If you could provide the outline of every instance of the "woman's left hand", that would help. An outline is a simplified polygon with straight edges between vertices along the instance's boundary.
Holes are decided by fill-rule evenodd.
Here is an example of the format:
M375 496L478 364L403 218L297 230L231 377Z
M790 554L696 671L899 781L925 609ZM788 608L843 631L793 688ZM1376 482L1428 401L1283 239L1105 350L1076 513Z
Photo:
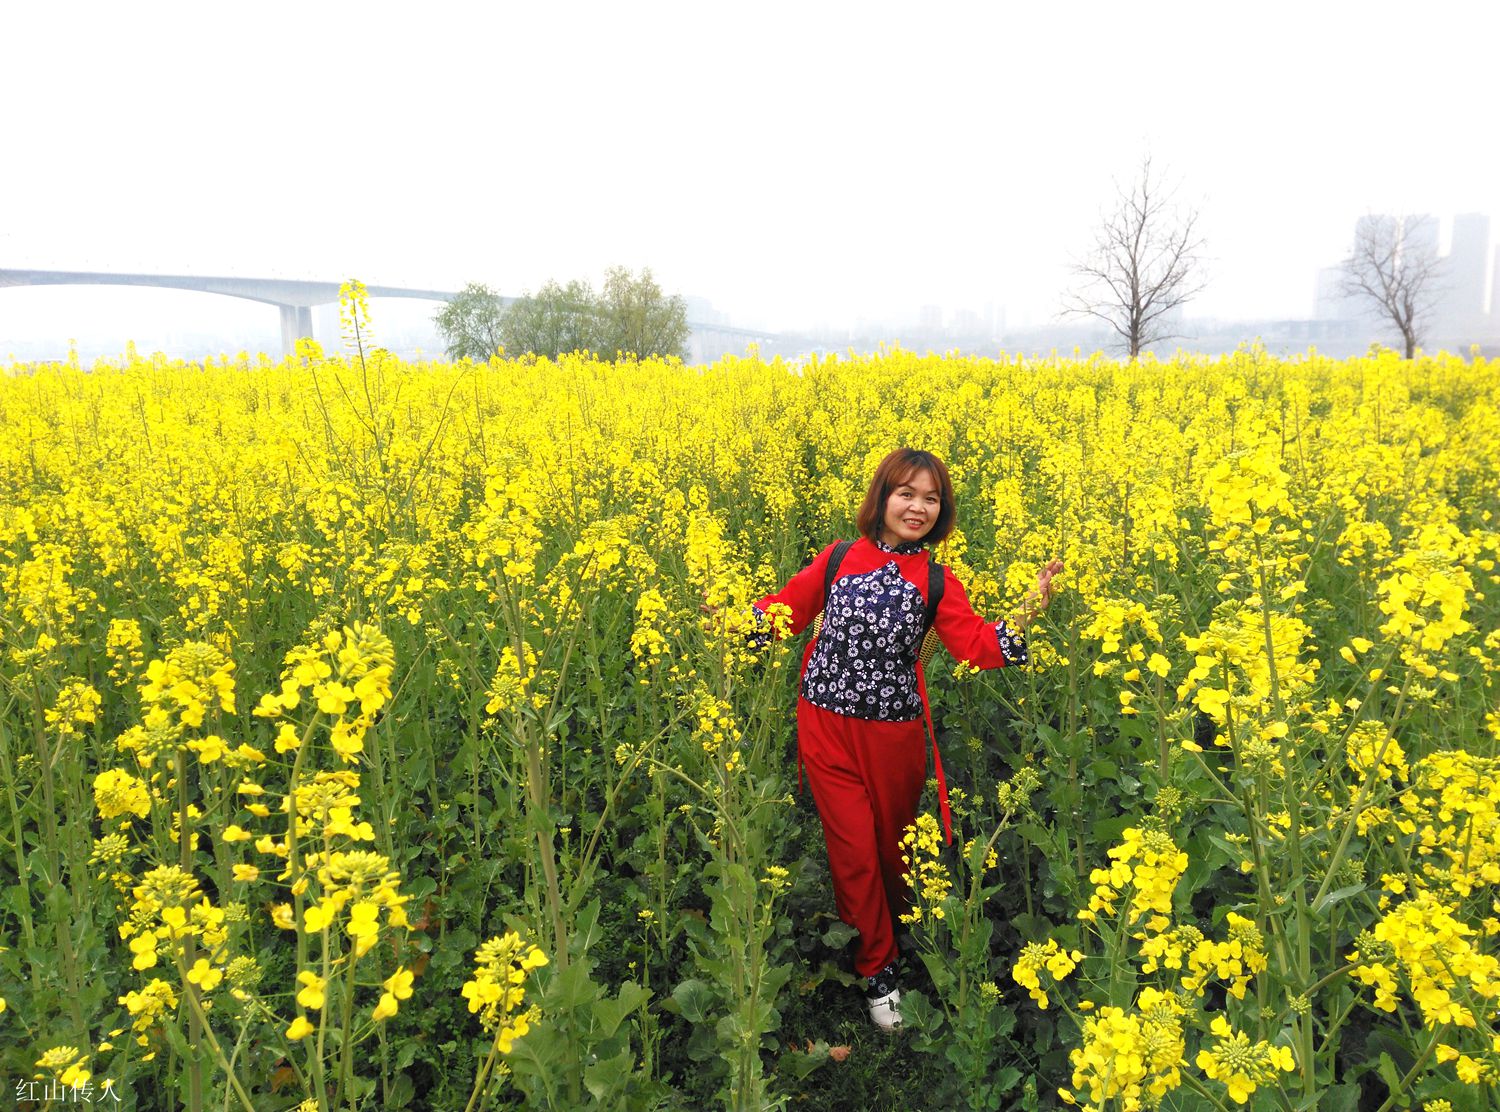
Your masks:
M1055 577L1063 572L1064 566L1061 560L1054 558L1038 572L1037 585L1023 600L1021 612L1010 624L1018 632L1022 632L1038 614L1048 607L1056 591Z
M1063 572L1064 566L1061 560L1055 558L1039 571L1036 591L1038 598L1037 610L1045 610L1050 603L1056 589L1053 582L1055 576Z

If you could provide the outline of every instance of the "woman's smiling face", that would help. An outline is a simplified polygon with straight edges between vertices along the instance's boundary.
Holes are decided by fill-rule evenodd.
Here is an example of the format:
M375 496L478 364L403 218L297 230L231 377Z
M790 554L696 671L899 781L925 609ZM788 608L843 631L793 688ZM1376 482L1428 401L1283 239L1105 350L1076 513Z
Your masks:
M887 498L883 520L882 539L892 546L907 542L918 541L928 533L936 522L942 507L939 487L933 475L924 469L913 469L894 486Z

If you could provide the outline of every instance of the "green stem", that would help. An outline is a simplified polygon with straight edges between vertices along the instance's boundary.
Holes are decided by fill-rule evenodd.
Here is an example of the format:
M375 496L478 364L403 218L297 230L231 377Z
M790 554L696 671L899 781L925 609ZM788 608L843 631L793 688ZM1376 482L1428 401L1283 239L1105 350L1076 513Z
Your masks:
M355 974L358 957L357 950L358 940L348 954L348 967L342 1009L342 1050L339 1072L335 1088L334 1106L338 1107L345 1093L345 1085L350 1072L354 1042L352 1027L352 1015L356 985Z
M33 675L30 690L33 713L33 730L42 791L41 811L45 867L49 884L61 884L63 875L63 857L57 822L58 811L55 786L55 767L60 755L60 745L49 746L45 724L45 707L41 692ZM62 970L66 983L65 993L74 1029L85 1043L88 1039L88 1029L82 1010L83 991L72 936L72 925L66 916L55 916L53 924L55 939L62 962Z
M1356 825L1358 818L1373 787L1380 779L1375 775L1367 775L1351 810L1340 839L1331 858L1323 881L1311 905L1314 911L1319 909L1333 882ZM1394 736L1392 727L1387 726L1386 735L1372 764L1372 771L1379 768ZM1411 682L1412 674L1408 669L1394 717L1398 716Z
M312 735L321 715L320 711L309 721L302 734L290 775L287 794L288 814L287 838L288 862L287 875L293 898L293 926L296 936L296 969L299 973L308 966L308 951L304 917L304 902L305 886L301 883L298 828L297 789L304 760L311 744ZM310 1064L317 1093L320 1111L325 1108L326 1100L322 1058L319 1053Z
M523 705L517 708L514 715L515 727L525 755L528 812L538 850L544 881L544 891L551 923L553 959L557 962L559 975L568 969L569 958L557 863L551 833L549 801L547 797L541 755L540 741L532 727L529 706ZM520 679L520 699L524 705L532 693L532 676L524 674L527 658L519 598L510 588L509 580L502 572L500 576L501 592L511 612L510 630L512 650Z
M1221 1112L1229 1112L1225 1105L1205 1086L1189 1073L1182 1073L1181 1076L1184 1081L1201 1096Z
M197 1022L201 1033L208 1043L220 1066L224 1071L229 1084L239 1099L246 1112L257 1112L226 1057L204 1013L195 987L188 979L183 957L180 952L173 956L182 982L185 996L190 1004L191 1014Z
M185 874L192 876L192 833L188 810L186 774L186 764L183 747L179 745L174 753L174 766L177 790L177 830L180 866ZM204 1100L202 1070L196 1050L207 1026L195 1001L189 1016L189 1045L195 1052L187 1057L189 1092L189 1108L194 1112L201 1112ZM194 961L195 948L190 935L184 941L178 964ZM184 987L189 996L195 996L184 976Z
M328 1010L326 998L328 983L331 978L332 951L329 924L325 923L320 932L321 956L321 970L320 977L325 995L324 1004L317 1009L319 1017L314 1066L314 1071L318 1086L318 1097L321 1110L327 1105L325 1066L325 1043L328 1026ZM330 839L324 834L322 860L327 860L330 852Z
M476 1106L475 1102L480 1100L485 1088L498 1051L498 1039L492 1041L489 1052L476 1077L475 1084L465 1108L464 1112L474 1112Z
M23 936L28 953L36 952L36 939L29 879L31 871L26 867L23 834L21 824L21 799L17 790L12 761L10 743L13 736L4 724L15 701L13 696L0 717L0 775L4 776L5 796L10 805L17 879L20 888L19 911ZM40 962L29 962L33 996L40 996L43 987Z

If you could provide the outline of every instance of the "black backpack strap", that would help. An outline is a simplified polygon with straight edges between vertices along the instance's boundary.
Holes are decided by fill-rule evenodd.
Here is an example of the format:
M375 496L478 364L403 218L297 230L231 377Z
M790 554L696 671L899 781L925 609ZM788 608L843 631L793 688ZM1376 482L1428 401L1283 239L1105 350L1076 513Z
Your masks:
M929 558L929 578L923 629L924 634L932 628L938 608L944 593L946 583L945 566L937 563Z
M918 640L918 661L922 668L927 666L939 645L939 639L932 630L938 608L944 593L946 582L946 568L932 559L929 554L929 575L922 637Z
M825 569L825 607L840 565L842 560L854 543L850 540L844 540L835 545Z

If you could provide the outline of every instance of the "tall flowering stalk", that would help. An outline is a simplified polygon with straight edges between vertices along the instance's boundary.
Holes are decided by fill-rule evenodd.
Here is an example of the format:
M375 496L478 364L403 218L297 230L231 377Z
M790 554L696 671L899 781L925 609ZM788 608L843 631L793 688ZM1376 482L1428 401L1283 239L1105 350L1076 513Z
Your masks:
M980 826L980 832L964 841L956 863L945 863L941 829L932 814L921 813L901 838L911 895L909 908L899 919L914 929L919 954L933 980L940 1011L931 1015L918 994L903 995L903 1012L917 1021L919 1045L943 1049L959 1075L962 1093L971 1109L989 1108L1006 1099L1020 1072L996 1069L996 1061L1014 1022L1013 1013L1001 1007L1001 988L990 976L990 956L994 925L986 906L1002 889L997 846L1003 834L1019 822L1037 818L1031 800L1042 784L1036 769L1023 766L1011 779L998 783L993 801L970 801L960 789L951 793L960 835L969 821ZM941 1029L945 1023L952 1032L951 1038Z
M376 626L358 623L288 652L279 689L264 695L253 713L276 727L275 751L292 759L279 837L234 826L235 841L254 841L257 852L286 863L274 880L291 894L291 903L274 903L270 912L275 926L295 933L297 1013L281 1035L294 1044L311 1037L304 1068L319 1108L336 1107L351 1082L356 1035L354 1021L362 960L376 946L383 928L391 935L409 928L399 874L385 855L358 848L376 839L370 822L358 820L360 775L350 768L360 761L368 732L390 698L394 656L390 641ZM400 1000L411 995L412 973L400 967L379 982L382 990L369 1018L376 1025L396 1013ZM238 791L252 800L246 807L250 823L271 817L265 805L253 801L265 792L260 784L241 782ZM328 1037L336 1027L342 1047L335 1063L329 1062ZM318 768L323 737L335 767ZM249 883L260 880L260 868L248 865L241 874ZM331 1097L328 1075L334 1065Z
M465 1112L484 1108L492 1095L495 1081L504 1076L506 1068L501 1060L512 1051L515 1040L525 1036L540 1016L540 1009L534 1004L525 1008L525 983L532 972L547 965L549 960L540 949L523 941L514 931L489 939L474 954L475 969L473 978L463 984L462 994L470 1012L479 1014L482 1028L492 1036L489 1051L478 1072Z

